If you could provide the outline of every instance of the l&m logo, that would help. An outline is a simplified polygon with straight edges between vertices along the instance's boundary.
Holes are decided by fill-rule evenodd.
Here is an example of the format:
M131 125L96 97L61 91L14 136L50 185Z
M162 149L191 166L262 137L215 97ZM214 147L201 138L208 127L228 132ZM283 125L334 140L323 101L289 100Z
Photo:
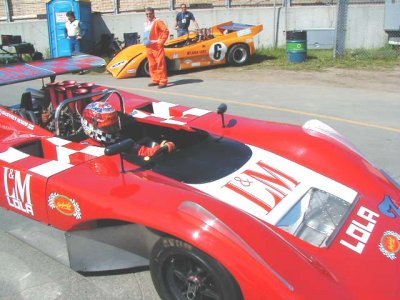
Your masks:
M244 170L240 175L236 176L226 184L223 186L244 197L260 206L265 210L269 212L286 196L295 189L299 182L290 176L260 160L251 168Z
M27 173L24 177L19 170L11 169L7 167L4 167L4 188L6 197L9 205L14 208L30 215L34 216L33 206L31 201L30 188L31 175Z

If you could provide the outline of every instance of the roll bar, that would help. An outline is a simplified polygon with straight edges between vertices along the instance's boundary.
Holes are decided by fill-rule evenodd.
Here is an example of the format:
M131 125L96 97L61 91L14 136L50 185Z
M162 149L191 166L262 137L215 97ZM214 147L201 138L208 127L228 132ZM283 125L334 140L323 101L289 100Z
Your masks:
M118 90L114 89L105 89L101 91L97 91L90 93L86 94L77 96L72 98L66 99L60 103L56 109L54 118L55 120L55 133L57 136L60 135L60 128L59 119L62 112L68 105L68 104L76 102L85 99L93 97L100 96L99 99L95 100L95 102L102 101L106 102L114 93L118 96L120 104L120 112L121 110L124 114L126 113L124 100L122 96Z

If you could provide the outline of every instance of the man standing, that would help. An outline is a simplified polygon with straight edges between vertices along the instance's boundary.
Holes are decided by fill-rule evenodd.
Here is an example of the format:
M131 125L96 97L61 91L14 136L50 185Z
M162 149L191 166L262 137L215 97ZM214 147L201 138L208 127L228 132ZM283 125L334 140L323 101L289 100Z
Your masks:
M167 68L166 64L164 48L164 44L168 38L169 34L169 31L165 23L160 19L155 17L154 8L148 7L145 11L147 19L146 23L144 25L144 29L143 42L146 47L147 57L149 65L149 70L152 82L147 85L150 86L154 86L158 85L158 88L162 88L166 87L168 82L167 75Z
M71 54L75 54L80 52L81 51L80 46L80 41L84 33L81 27L80 21L75 18L74 12L70 11L69 10L66 14L68 20L66 21L65 26L67 35L67 39L69 39L70 43L71 50Z
M181 4L181 12L179 12L176 16L176 21L175 28L177 31L177 35L178 37L183 35L188 34L188 30L190 23L191 19L197 30L199 29L199 26L195 19L194 15L189 11L188 12L186 4Z

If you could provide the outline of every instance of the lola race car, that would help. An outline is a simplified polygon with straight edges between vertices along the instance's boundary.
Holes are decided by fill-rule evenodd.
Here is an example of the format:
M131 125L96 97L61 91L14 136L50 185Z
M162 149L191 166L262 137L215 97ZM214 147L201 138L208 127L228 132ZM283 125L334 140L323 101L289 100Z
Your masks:
M400 240L400 188L392 179L369 163L343 136L322 122L312 120L301 126L276 123L228 115L226 105L219 106L215 112L160 101L90 83L75 83L71 80L58 83L52 82L24 91L21 103L0 109L0 131L1 207L26 217L25 229L51 233L52 242L56 237L65 251L45 252L59 260L60 253L67 253L61 260L78 272L90 272L126 269L148 266L155 286L162 299L396 299L400 293L398 281ZM104 61L95 57L84 56L0 67L1 85L61 74L102 65ZM87 103L107 103L118 111L126 137L108 145L95 145L81 128L82 111ZM160 152L147 161L129 150L134 142L147 137L158 143L164 140L172 141L177 147L174 152ZM36 247L42 250L47 246L42 235ZM26 233L22 237L31 241L35 236ZM14 221L10 226L22 226Z
M192 31L183 36L168 40L164 45L168 71L186 70L196 68L216 65L227 64L235 66L239 66L247 63L250 57L255 53L254 36L264 29L262 25L251 25L236 23L230 21L196 31ZM144 44L138 44L127 47L117 54L107 65L107 71L111 73L113 77L118 79L138 76L138 75L149 76L149 71L146 50Z

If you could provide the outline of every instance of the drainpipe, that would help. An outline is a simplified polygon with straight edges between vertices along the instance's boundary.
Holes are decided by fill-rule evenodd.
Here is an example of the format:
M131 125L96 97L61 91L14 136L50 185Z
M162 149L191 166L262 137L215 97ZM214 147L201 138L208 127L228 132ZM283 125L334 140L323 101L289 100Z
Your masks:
M118 15L119 13L118 4L118 0L113 0L114 12L115 15Z
M12 21L10 11L9 5L9 1L8 0L4 0L4 4L6 16L7 18L7 22L11 22Z

